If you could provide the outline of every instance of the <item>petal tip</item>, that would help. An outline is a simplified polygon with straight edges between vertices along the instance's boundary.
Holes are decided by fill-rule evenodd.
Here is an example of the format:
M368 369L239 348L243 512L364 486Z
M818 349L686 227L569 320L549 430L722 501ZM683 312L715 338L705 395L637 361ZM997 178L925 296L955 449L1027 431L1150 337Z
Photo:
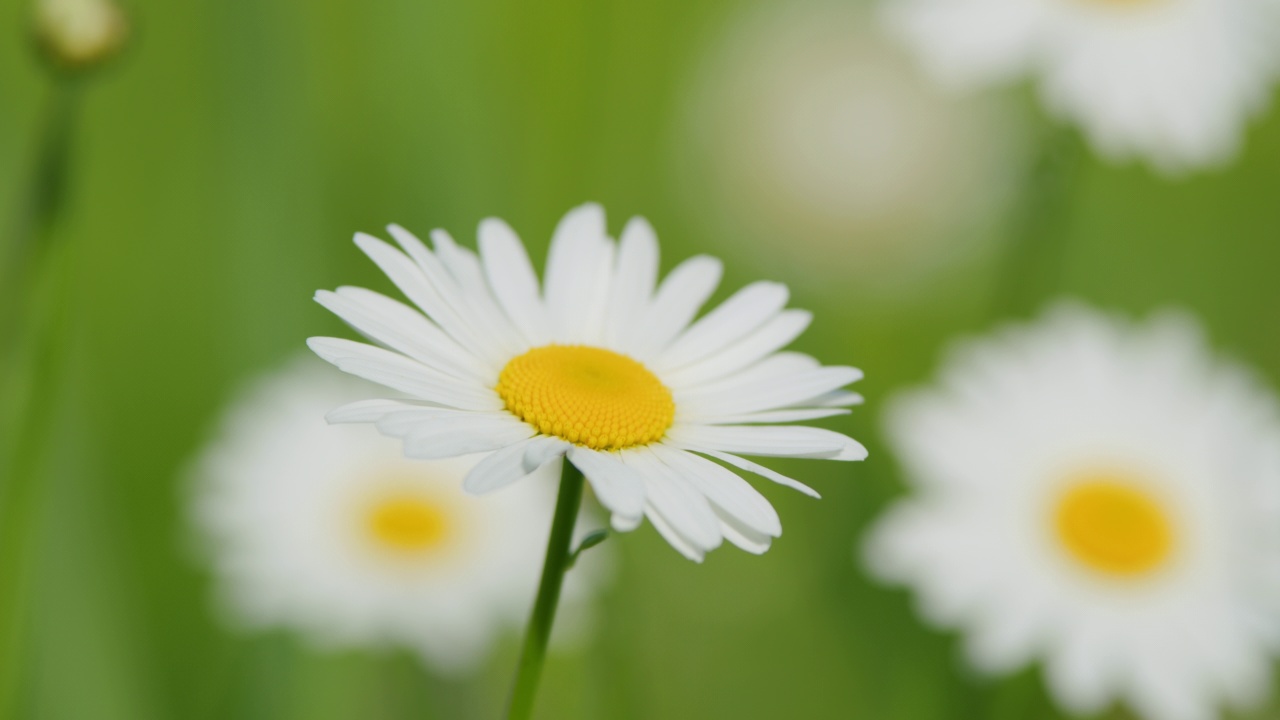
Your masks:
M321 336L314 336L306 339L306 344L308 348L321 357L327 359L326 355L330 349L329 345L332 338Z

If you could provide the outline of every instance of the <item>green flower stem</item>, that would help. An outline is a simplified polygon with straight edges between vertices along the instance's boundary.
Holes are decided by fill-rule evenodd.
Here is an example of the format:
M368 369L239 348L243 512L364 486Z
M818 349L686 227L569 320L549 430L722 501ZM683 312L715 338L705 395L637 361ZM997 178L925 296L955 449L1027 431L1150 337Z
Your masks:
M36 306L37 319L30 343L29 372L23 394L23 412L17 414L18 424L6 457L6 481L0 491L0 720L14 711L22 667L22 649L35 527L40 515L41 476L45 469L49 441L61 395L59 391L67 338L71 253L68 248L56 248L50 259L47 283L42 284L41 301Z
M0 361L7 361L18 342L27 310L27 302L42 253L48 251L52 231L65 201L73 132L80 98L80 87L77 79L60 77L54 81L41 123L37 154L31 176L18 210L17 222L0 255L3 264L0 268Z
M0 719L17 716L23 669L23 648L31 570L33 532L39 515L40 475L52 425L66 332L70 255L66 248L53 247L51 236L65 199L67 170L78 95L74 80L58 79L43 124L38 154L17 227L4 251L6 263L0 271L0 383L5 391L0 409L0 422L5 426L3 446L0 450L0 715Z
M566 459L564 462L555 512L536 601L527 627L521 655L510 699L508 720L526 720L530 718L565 574L571 563L571 543L583 492L584 479L581 471Z
M1029 314L1058 285L1067 230L1067 212L1082 160L1082 142L1073 128L1056 123L1043 129L1022 190L1022 198L1014 219L1008 249L999 272L992 310L995 316Z

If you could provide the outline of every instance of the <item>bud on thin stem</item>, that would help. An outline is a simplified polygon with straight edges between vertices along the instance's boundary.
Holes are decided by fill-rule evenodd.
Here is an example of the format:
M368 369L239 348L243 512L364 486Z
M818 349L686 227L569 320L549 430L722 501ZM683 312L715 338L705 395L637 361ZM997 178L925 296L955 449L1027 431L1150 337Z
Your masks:
M77 72L97 67L115 55L123 46L128 34L128 24L124 12L113 0L35 0L34 27L35 36L46 57L59 70Z

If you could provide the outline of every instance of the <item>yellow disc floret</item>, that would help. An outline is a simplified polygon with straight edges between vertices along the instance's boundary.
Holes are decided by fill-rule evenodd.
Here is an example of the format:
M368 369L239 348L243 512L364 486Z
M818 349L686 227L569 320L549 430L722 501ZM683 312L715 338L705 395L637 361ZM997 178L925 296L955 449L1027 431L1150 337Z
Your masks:
M1057 536L1073 558L1089 568L1113 576L1136 576L1155 570L1170 556L1174 545L1173 527L1161 503L1147 491L1133 483L1107 476L1092 476L1074 484L1062 495L1056 507L1055 520Z
M571 345L551 345L533 349L511 360L501 372L496 389L509 411L543 433L598 450L616 450L653 443L661 439L672 424L676 408L671 393L652 372L639 362L622 354L595 347Z
M449 525L447 513L440 505L425 498L410 494L403 494L385 498L371 506L366 519L368 532L377 545L385 549L403 553L418 553L438 547L445 542L449 534Z

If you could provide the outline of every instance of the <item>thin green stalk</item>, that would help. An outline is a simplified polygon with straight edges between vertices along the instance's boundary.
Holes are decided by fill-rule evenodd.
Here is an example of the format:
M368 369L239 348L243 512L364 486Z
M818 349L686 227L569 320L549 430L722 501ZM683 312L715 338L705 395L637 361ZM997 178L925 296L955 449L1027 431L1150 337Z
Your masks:
M80 88L76 78L58 77L53 84L40 126L37 153L30 178L19 204L16 222L0 254L3 264L0 268L0 362L7 360L18 343L22 322L26 318L27 302L41 257L51 244L49 239L66 198L68 170L71 155L72 139L80 96Z
M1081 140L1072 128L1058 123L1042 130L1036 153L1025 180L1006 255L999 273L992 310L995 316L1029 314L1058 285L1063 257L1067 212L1081 162Z
M70 254L60 247L51 259L50 281L32 342L31 368L25 395L25 412L21 413L8 460L9 475L0 504L0 719L15 711L22 667L22 645L27 616L27 590L31 580L33 531L40 513L41 477L54 421L65 354Z
M583 492L583 474L566 459L563 464L558 497L539 588L526 633L509 705L508 720L526 720L530 718L565 574L569 567L572 555L571 544Z
M68 268L71 256L64 248L53 248L50 239L65 200L66 176L78 92L72 80L60 80L54 87L27 196L20 210L20 221L5 251L7 262L0 277L0 370L6 394L0 405L0 413L9 425L0 462L0 603L0 719L17 715L23 670L23 648L31 570L31 545L39 507L40 485L38 481L52 426L66 333Z

